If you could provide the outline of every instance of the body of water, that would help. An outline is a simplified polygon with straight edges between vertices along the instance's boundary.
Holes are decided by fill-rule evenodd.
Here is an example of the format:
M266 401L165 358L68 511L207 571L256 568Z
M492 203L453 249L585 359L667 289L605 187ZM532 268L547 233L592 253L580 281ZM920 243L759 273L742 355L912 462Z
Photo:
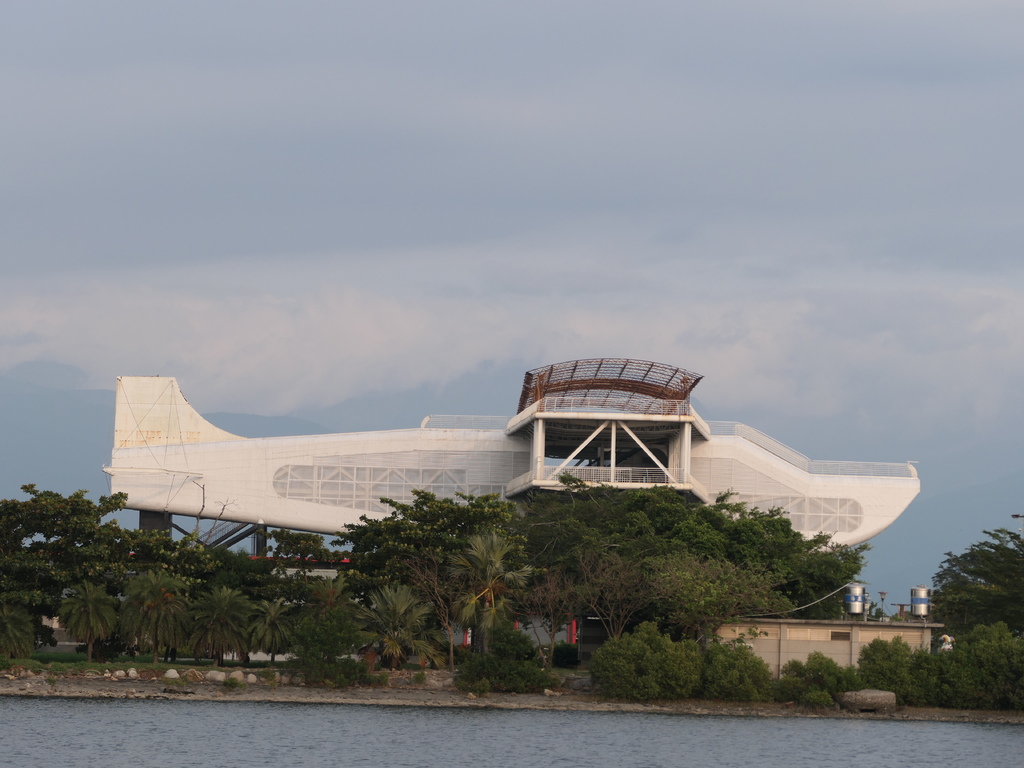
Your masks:
M877 768L909 765L1018 766L1024 733L1020 726L961 723L902 722L816 718L748 718L643 714L222 702L93 700L5 697L0 700L0 766L61 768L74 766L110 768L221 766L320 768L405 767L486 768L511 765L520 768L629 768L692 767L797 768L858 763Z

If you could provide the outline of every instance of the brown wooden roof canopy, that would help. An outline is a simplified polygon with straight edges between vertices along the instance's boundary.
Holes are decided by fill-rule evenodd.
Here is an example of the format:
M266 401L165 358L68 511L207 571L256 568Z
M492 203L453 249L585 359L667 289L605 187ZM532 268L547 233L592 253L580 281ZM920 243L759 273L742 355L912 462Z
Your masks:
M670 400L677 401L688 401L691 391L701 379L701 375L661 363L638 360L613 358L600 358L562 362L531 370L525 374L518 412L549 395L563 395L598 400L606 407L620 406L629 411L641 410L645 402Z

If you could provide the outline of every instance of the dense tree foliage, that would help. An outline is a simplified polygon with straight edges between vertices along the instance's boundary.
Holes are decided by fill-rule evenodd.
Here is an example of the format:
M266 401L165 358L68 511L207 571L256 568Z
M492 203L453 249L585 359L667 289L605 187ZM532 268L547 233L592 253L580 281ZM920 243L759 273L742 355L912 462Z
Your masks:
M559 565L575 571L582 558L616 556L631 563L649 563L654 558L678 556L711 569L712 564L730 563L743 570L761 573L780 600L765 611L810 605L854 579L862 567L865 547L832 546L827 535L806 538L794 530L782 512L752 509L723 497L711 505L698 504L667 488L624 491L605 488L570 486L564 494L537 494L517 523L533 566ZM815 604L792 615L804 618L839 618L842 613L841 597Z
M94 504L81 491L67 497L27 485L22 490L30 497L25 500L0 499L0 603L20 605L36 616L56 616L65 591L85 581L98 583L125 571L131 544L127 539L128 532L113 523L101 523L103 516L123 508L124 496L104 497Z
M0 567L0 604L25 602L39 616L53 613L71 587L124 597L118 627L122 643L158 655L187 649L220 662L229 651L243 657L251 650L294 654L309 680L340 684L366 675L351 655L395 668L413 657L436 664L446 655L454 669L457 630L472 627L475 653L461 666L467 682L480 689L525 690L552 682L542 668L551 665L555 638L568 619L582 612L598 616L611 637L630 641L619 647L620 661L596 663L609 686L616 664L635 678L627 685L645 696L676 698L703 687L712 695L725 696L724 684L754 697L763 695L759 671L742 650L708 649L711 678L701 681L702 655L695 638L708 645L720 625L738 616L787 611L837 589L857 575L864 550L829 546L826 538L803 539L778 512L753 510L724 498L711 505L697 504L666 488L627 491L569 483L564 493L539 494L520 508L495 496L443 498L417 491L410 505L389 501L393 513L381 519L364 518L328 546L320 535L274 531L271 560L201 547L194 536L177 541L160 532L127 531L101 518L124 503L118 496L93 505L79 493L67 498L26 487L27 501L0 502ZM520 631L500 629L513 617L536 624L537 644ZM811 609L825 615L842 608L838 599ZM80 639L100 638L86 623L76 628ZM502 635L496 646L485 641L492 630ZM64 616L89 614L81 605ZM655 621L627 635L644 620ZM8 610L13 627L21 618Z
M465 551L471 536L491 532L503 534L517 545L521 543L512 538L513 523L518 519L517 506L494 495L476 497L460 494L454 499L438 499L433 493L414 490L414 500L411 505L383 499L394 510L386 518L376 519L363 516L360 524L340 533L332 545L347 547L350 560L349 573L354 592L359 596L388 583L408 583L410 579L410 562L429 553L438 553L445 559ZM519 565L521 547L515 546L508 557L511 568Z
M933 596L935 618L947 624L955 633L977 624L990 624L1001 621L1018 634L1024 632L1024 539L1018 533L1005 529L984 532L989 539L973 544L960 554L948 553L933 581L936 590Z

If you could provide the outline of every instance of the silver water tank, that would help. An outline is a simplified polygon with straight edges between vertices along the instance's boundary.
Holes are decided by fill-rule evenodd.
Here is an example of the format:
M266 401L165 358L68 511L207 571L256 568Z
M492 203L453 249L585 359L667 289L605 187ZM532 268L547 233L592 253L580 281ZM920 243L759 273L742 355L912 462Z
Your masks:
M914 617L926 618L930 613L930 598L931 590L923 585L919 585L911 589L911 612Z
M845 609L848 614L858 616L863 615L866 605L866 593L864 585L856 584L848 584L845 598Z

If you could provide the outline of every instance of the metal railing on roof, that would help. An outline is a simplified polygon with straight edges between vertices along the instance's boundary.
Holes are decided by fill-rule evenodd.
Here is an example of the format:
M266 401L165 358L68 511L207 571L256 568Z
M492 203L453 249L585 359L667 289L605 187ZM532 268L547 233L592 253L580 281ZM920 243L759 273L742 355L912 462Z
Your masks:
M536 410L543 412L574 412L627 413L661 415L690 415L691 409L690 402L683 400L657 400L629 401L605 397L601 394L588 396L558 395L544 396Z
M440 415L430 415L425 418L421 424L421 428L432 429L470 429L493 430L504 430L510 417L504 416L441 415Z
M718 421L709 421L708 425L712 435L740 437L756 445L797 468L814 475L831 475L914 478L917 474L909 463L862 462L813 460L760 431L741 423Z

